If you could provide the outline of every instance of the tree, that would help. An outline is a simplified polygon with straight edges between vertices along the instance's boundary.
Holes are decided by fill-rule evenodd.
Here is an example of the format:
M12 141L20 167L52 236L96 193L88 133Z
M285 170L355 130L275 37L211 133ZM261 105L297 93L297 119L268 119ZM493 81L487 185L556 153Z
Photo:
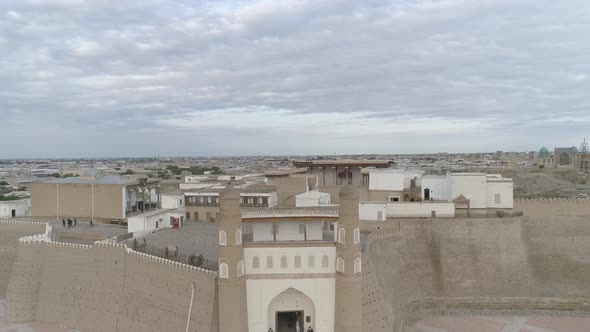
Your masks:
M0 187L4 186L8 186L10 184L8 182L4 181L0 181Z
M126 175L131 175L135 173L131 170L129 169L128 169L123 173L121 174Z
M51 176L55 178L59 178L62 176L58 173L52 173Z

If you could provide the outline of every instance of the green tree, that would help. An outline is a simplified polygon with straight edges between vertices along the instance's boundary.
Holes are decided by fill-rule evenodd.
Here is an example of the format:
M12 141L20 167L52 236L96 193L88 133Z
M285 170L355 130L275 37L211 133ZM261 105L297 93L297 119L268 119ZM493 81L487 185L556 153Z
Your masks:
M128 169L123 173L121 174L126 175L131 175L135 173L131 170L129 169Z
M3 186L7 186L10 184L8 182L4 181L0 181L0 187Z

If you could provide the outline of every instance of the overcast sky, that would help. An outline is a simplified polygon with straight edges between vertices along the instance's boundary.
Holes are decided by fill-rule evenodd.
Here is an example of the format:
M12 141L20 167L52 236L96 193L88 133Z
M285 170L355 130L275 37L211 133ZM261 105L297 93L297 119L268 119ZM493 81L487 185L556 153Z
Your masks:
M583 137L590 137L590 5L587 0L494 0L295 1L93 0L1 0L0 11L0 158L41 157L177 156L297 154L517 151L578 145Z

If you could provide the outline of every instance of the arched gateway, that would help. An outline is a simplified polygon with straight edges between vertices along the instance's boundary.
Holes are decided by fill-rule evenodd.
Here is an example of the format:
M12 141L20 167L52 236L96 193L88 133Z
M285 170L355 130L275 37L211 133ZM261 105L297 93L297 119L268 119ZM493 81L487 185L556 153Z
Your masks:
M293 288L289 288L278 295L272 300L268 307L268 312L269 326L274 326L274 331L281 332L289 332L296 331L296 324L298 324L301 331L306 331L310 327L315 330L315 306L312 300L306 295L298 290Z
M362 289L360 237L358 216L359 194L354 188L346 187L340 191L340 203L337 220L331 213L327 218L315 214L283 217L242 219L239 202L239 192L230 186L221 194L220 205L219 240L218 254L219 258L218 300L219 332L298 332L306 332L310 328L318 332L362 332Z

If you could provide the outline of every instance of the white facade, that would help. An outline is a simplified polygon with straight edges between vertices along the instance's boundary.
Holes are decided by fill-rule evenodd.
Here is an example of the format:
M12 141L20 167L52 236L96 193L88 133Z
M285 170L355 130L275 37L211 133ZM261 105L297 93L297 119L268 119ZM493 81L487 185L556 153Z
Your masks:
M30 199L19 199L21 200L7 201L0 201L0 218L24 217L28 215L30 210Z
M405 177L403 169L384 169L382 170L376 169L369 172L369 190L396 191L401 191L404 189Z
M280 222L275 224L275 235L273 235L273 224L262 222L252 224L253 240L255 242L264 242L273 241L276 234L276 241L319 241L323 240L323 221L316 221L296 222L290 221L288 222Z
M431 200L452 202L453 198L452 185L452 179L450 174L441 176L431 175L427 175L422 178L422 195L423 199L426 199L425 192L428 191Z
M174 222L171 218L181 221L184 221L184 209L169 210L165 209L159 209L161 210L152 211L131 217L127 217L128 232L133 233L141 233L148 232L164 228L171 228L174 226Z
M487 206L486 175L482 173L458 173L452 175L452 183L453 197L454 199L462 195L470 200L470 209L485 209Z
M453 189L453 197L456 198L461 194L470 200L470 209L513 209L513 183L512 179L504 178L497 174L492 174L488 175L481 173L458 173L452 175Z
M509 209L513 209L513 185L512 181L507 181L500 179L492 179L488 178L487 183L487 208Z
M270 328L275 329L275 313L282 311L303 311L303 316L311 318L309 323L304 318L304 332L310 326L316 331L323 331L334 332L335 298L335 267L336 249L333 245L328 247L262 248L245 248L244 251L247 279L247 295L249 331L266 331ZM272 278L273 275L294 276L290 278ZM297 279L297 275L305 276Z
M164 193L162 194L161 195L161 208L164 209L175 209L180 208L185 206L184 203L184 195L182 194L170 193Z
M325 193L316 190L312 191L306 192L296 195L296 207L312 207L323 206L331 204L331 197L330 193Z
M452 202L429 202L393 202L387 204L387 217L432 217L433 215L437 217L455 217L455 204Z
M387 216L387 204L389 203L383 202L359 202L359 220L381 221L385 221Z
M455 217L455 204L452 202L433 202L429 201L427 202L363 202L359 203L359 219L366 221L384 221L389 217L394 218L407 217L405 218L429 217L433 217L433 212L436 217Z

